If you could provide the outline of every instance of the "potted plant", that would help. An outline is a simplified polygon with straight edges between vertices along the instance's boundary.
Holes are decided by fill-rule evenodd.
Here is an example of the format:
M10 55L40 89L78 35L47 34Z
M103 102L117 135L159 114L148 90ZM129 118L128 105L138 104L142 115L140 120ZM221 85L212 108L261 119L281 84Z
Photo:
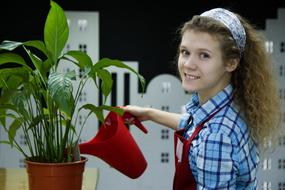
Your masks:
M60 164L71 165L72 162L83 163L82 169L86 160L83 156L77 162L73 156L74 147L78 142L82 128L77 128L77 119L79 112L85 109L89 111L89 116L94 113L100 122L104 120L104 110L109 110L117 112L119 114L123 114L123 110L119 108L106 105L106 101L101 105L86 104L82 106L78 106L78 100L85 85L88 80L92 80L94 84L94 88L101 88L105 101L110 94L112 87L112 77L107 68L113 66L129 70L137 75L144 90L144 78L134 70L120 61L104 58L95 63L93 63L90 57L84 52L73 50L63 53L63 49L68 39L69 29L66 17L61 7L56 2L50 1L51 6L45 22L44 35L44 40L34 40L23 42L8 41L4 40L0 46L0 126L4 126L0 129L6 131L8 139L0 142L7 144L21 152L25 158L27 162L50 164L47 168ZM78 76L74 70L64 73L58 72L58 66L64 61L74 65L83 72L83 77L81 77L79 83L75 86L73 82ZM15 137L20 130L24 134L27 144L27 150L18 143ZM64 184L65 188L73 186L73 182L68 182L70 185ZM83 177L79 178L71 178L75 181L79 180ZM49 182L45 182L48 183L47 188L51 189ZM76 173L69 170L67 173ZM34 183L36 179L30 178ZM34 188L30 184L30 189ZM41 190L46 187L40 187Z

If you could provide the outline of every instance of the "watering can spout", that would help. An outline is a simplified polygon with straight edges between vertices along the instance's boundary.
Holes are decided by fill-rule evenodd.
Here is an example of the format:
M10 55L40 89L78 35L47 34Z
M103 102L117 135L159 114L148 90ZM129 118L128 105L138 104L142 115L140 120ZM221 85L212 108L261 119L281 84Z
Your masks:
M90 142L91 143L93 141L87 141L89 142L85 142L80 144L79 145L80 154L87 154L95 156L99 157L98 156L96 153L99 152L97 151L97 147L96 144L93 144L91 149L90 145L91 146Z
M127 112L125 112L123 116L119 116L116 112L111 111L107 116L104 121L104 122L100 127L98 133L90 141L79 144L80 154L87 154L95 156L101 159L122 173L133 179L139 177L145 170L147 166L147 163L140 149L133 138L131 134L127 128L124 121L131 118L134 124L145 133L147 133L147 129L142 125L140 121Z

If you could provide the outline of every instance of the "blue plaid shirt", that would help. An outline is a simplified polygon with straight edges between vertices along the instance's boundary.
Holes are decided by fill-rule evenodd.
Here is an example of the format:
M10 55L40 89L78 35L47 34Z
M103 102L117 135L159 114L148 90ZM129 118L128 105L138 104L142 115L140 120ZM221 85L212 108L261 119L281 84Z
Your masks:
M197 189L247 189L245 190L256 189L257 185L257 181L256 177L257 171L257 167L259 160L258 151L256 145L250 137L249 130L238 109L233 101L220 110L213 118L204 124L204 127L192 142L189 154L189 164L197 184ZM192 96L192 101L186 105L186 112L183 116L179 125L179 129L184 128L188 129L185 135L188 139L195 129L196 126L207 119L207 117L226 104L227 104L232 96L233 86L229 85L212 98L202 105L199 104L199 98L195 92ZM187 123L191 114L193 117L192 121Z

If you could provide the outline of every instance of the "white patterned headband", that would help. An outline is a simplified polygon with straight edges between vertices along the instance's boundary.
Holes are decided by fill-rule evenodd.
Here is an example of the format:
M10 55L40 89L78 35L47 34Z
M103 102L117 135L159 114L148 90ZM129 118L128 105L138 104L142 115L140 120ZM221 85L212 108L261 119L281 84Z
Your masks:
M245 47L246 41L246 35L245 30L243 26L237 16L233 13L225 9L221 8L216 8L205 12L200 15L201 16L209 17L214 19L224 24L230 31L235 41L238 48L239 48L240 52L243 52Z

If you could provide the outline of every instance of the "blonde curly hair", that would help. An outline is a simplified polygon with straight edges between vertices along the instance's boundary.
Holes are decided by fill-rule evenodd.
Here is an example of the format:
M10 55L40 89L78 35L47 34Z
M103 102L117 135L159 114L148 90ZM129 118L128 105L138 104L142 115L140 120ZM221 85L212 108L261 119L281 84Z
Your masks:
M279 98L277 94L277 82L273 73L273 67L270 55L266 52L265 43L265 38L244 18L237 14L236 14L245 28L246 34L246 44L244 52L242 52L237 48L234 40L231 35L230 31L221 23L207 17L195 16L181 27L180 32L180 36L182 37L186 30L192 30L206 32L215 37L220 41L220 45L224 61L232 59L239 59L239 64L236 70L232 72L232 77L231 81L234 88L234 101L240 108L244 114L246 121L251 133L251 135L260 147L264 147L266 141L272 138L279 125L280 115L280 107Z

